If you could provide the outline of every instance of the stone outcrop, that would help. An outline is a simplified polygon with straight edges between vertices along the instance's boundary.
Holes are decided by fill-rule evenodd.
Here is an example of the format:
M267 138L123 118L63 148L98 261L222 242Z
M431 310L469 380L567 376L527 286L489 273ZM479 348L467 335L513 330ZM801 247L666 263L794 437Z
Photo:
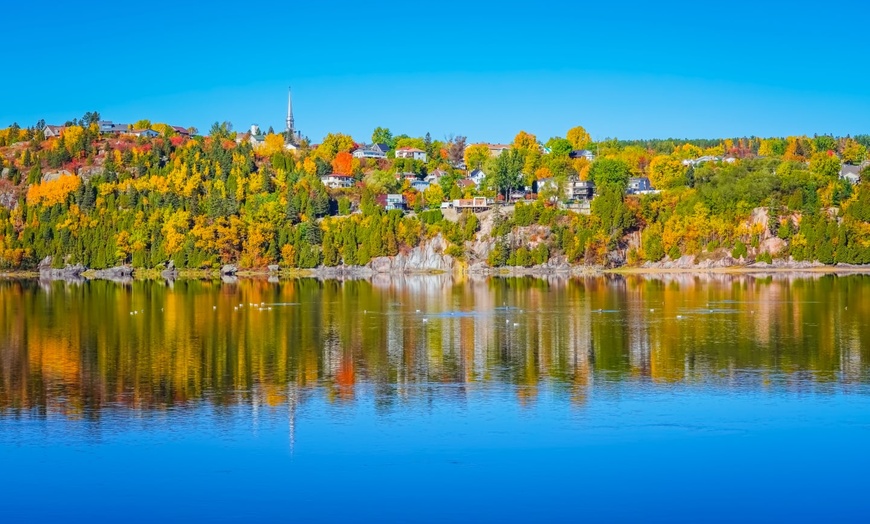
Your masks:
M86 267L80 264L71 265L67 264L62 268L56 268L40 269L39 273L40 279L59 280L81 280L85 278L81 275L88 269Z
M235 275L238 271L238 267L234 264L226 264L221 267L220 272L222 276L226 275L229 276Z
M94 270L92 273L92 277L98 279L102 279L123 282L127 282L132 280L133 272L134 271L133 266L125 265L99 270Z
M373 273L414 273L437 272L452 272L456 263L452 256L444 254L448 244L440 234L405 253L400 253L392 257L379 257L372 259L368 266Z

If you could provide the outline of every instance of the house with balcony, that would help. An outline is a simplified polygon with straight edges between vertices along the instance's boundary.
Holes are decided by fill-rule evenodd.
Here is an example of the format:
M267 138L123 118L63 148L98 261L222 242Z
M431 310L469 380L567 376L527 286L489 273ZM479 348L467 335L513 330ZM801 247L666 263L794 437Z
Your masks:
M427 156L426 152L416 148L410 147L403 147L397 149L395 153L395 158L408 158L425 162L427 161Z
M352 154L354 158L365 159L381 159L386 158L386 153L389 147L384 144L371 144L373 145L364 146L354 150Z
M344 189L352 187L354 183L354 178L350 175L334 173L320 177L322 183L327 187L333 189Z

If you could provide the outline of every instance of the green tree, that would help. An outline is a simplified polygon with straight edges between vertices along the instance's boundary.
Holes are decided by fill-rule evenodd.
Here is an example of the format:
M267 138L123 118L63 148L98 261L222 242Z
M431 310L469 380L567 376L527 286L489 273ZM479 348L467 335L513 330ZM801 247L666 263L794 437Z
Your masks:
M384 144L388 145L390 149L395 149L395 144L392 132L388 128L382 127L376 127L373 132L371 137L372 143L377 144Z
M606 158L595 161L590 168L589 177L597 186L608 184L613 184L620 188L623 192L627 186L631 173L629 165L623 160Z

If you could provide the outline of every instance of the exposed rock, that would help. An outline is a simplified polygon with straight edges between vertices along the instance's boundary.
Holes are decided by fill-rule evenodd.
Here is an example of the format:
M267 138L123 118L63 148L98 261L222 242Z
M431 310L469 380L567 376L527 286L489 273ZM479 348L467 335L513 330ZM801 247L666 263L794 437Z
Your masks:
M321 278L337 279L341 280L348 279L361 279L371 277L374 273L370 267L364 266L347 266L343 265L334 267L322 266L314 269L314 274Z
M86 267L80 264L72 265L68 264L62 269L51 268L49 261L49 266L44 268L39 268L39 274L41 279L58 280L83 280L82 274L88 269ZM46 261L44 260L40 264Z
M268 270L271 272L277 272L280 270L280 266L276 264L274 264L268 266Z
M161 271L161 277L168 280L172 280L178 277L178 272L174 264L174 260L170 259L166 265L166 268Z
M449 255L444 254L448 242L439 234L434 238L410 250L406 253L400 253L393 257L379 257L372 259L368 266L373 273L409 273L432 272L452 272L456 261Z
M774 256L778 254L784 250L787 246L787 242L784 240L774 236L772 236L762 241L759 246L759 253L767 252Z
M221 267L220 272L221 275L234 275L238 272L238 268L236 265L232 264L226 264Z
M98 279L117 280L129 280L133 274L133 267L128 265L121 265L123 266L118 266L101 270L97 270L93 271L93 277Z

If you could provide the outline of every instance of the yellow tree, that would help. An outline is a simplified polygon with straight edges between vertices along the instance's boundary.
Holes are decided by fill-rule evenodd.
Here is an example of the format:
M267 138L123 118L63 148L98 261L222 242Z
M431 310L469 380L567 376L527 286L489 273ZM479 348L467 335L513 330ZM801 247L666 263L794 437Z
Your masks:
M538 149L537 139L536 139L535 135L528 133L524 131L520 131L515 137L512 145L514 149L516 149L522 152L526 152Z
M847 138L843 143L841 150L842 157L844 162L857 165L864 161L867 152L865 147L852 138Z
M84 129L79 126L68 126L63 131L63 138L66 148L71 155L75 155L84 148Z
M283 135L272 133L265 135L264 142L258 148L257 153L263 157L269 158L274 154L284 151L285 147L285 143Z
M666 155L658 155L651 160L649 168L649 176L651 183L654 188L662 189L676 187L685 184L687 167L683 165L679 159Z
M698 147L688 143L682 144L682 145L675 147L674 156L682 160L685 159L691 159L698 158L703 155L703 151Z
M485 144L473 144L465 148L464 156L465 162L468 169L480 169L490 157L490 148Z
M812 145L807 137L803 136L794 136L790 137L787 137L787 143L784 156L784 160L803 162L812 154Z
M350 136L339 133L329 133L315 151L316 156L327 162L331 162L340 151L350 152L354 146L354 141Z
M580 150L587 149L591 143L591 135L581 126L577 126L568 130L566 137L567 139L575 150Z

